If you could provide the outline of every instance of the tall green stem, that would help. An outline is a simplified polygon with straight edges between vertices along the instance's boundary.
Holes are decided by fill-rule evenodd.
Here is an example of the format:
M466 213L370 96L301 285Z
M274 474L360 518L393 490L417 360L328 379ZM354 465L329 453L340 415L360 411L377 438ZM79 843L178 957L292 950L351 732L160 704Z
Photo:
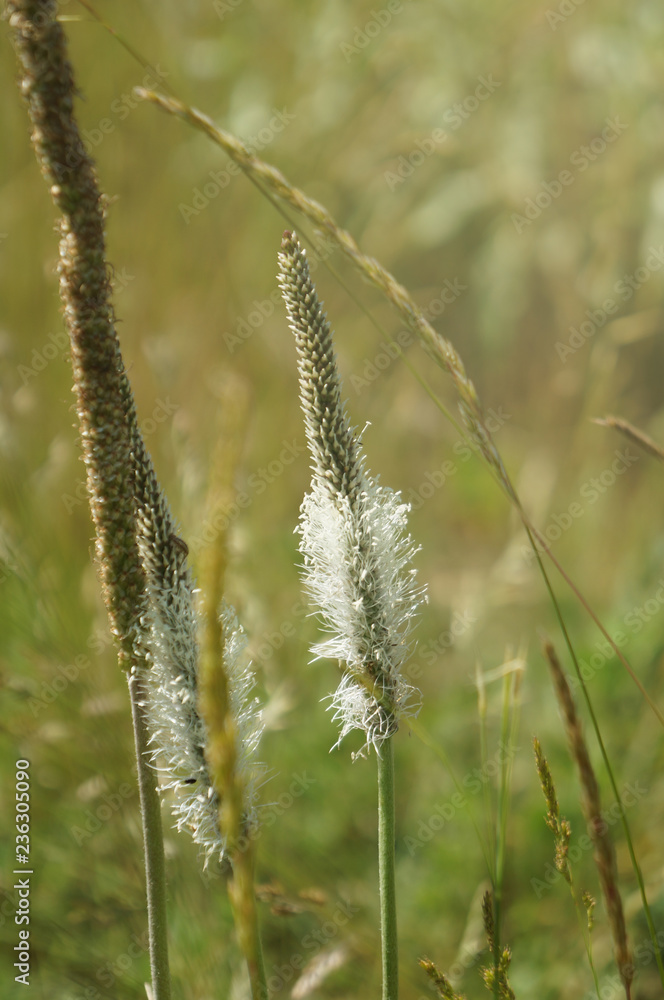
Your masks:
M395 873L395 815L393 738L388 738L382 745L377 755L378 769L378 833L380 916L382 951L382 1000L398 1000L398 950Z
M246 851L236 853L233 859L233 872L228 887L241 949L246 961L252 1000L269 1000L259 927L254 884L254 870L255 864L254 845L250 845Z
M144 685L136 674L130 674L128 678L137 762L139 792L143 826L149 937L152 988L154 1000L170 1000L171 991L168 955L166 897L166 879L160 804L157 788L156 773L149 763L149 736L142 706L145 701Z

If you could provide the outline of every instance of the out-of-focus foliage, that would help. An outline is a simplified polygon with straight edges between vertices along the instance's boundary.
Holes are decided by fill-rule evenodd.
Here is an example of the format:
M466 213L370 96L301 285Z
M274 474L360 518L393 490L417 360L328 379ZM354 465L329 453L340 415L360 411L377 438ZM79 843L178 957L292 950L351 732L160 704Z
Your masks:
M318 200L406 285L461 354L496 427L496 440L528 510L655 698L662 701L664 543L662 467L589 418L617 412L664 442L662 303L664 261L664 11L655 1L544 4L404 1L400 4L247 0L145 0L97 8L179 96L249 141L296 184ZM204 137L131 97L134 84L158 85L98 23L71 0L61 3L82 100L77 109L109 200L108 240L122 347L155 466L195 558L209 467L229 373L245 380L254 399L238 489L249 501L226 513L232 524L228 593L246 629L266 702L267 820L259 845L259 877L274 899L261 905L268 973L288 996L303 964L325 951L338 964L311 996L364 998L379 992L374 766L349 762L353 741L329 755L336 733L321 701L337 684L335 664L307 662L316 631L301 602L294 528L309 473L297 396L294 349L276 290L276 256L285 220ZM7 826L0 869L3 996L23 996L13 979L13 777L16 758L32 761L33 877L31 936L36 994L59 1000L144 996L147 964L140 830L126 689L110 646L90 554L91 538L57 293L55 215L32 153L6 23L2 26L0 210L1 681L0 802ZM478 817L499 758L501 684L488 685L488 762L481 764L474 670L498 668L507 650L528 649L508 837L504 933L514 952L510 979L518 997L585 996L592 983L563 879L548 886L554 854L529 743L536 732L552 767L562 813L572 821L572 845L584 833L574 775L539 647L539 628L558 636L550 603L515 517L486 472L334 276L320 265L314 275L333 323L352 419L362 428L371 469L412 501L420 578L430 588L412 674L423 690L422 721L448 754ZM403 1000L431 995L417 958L425 953L450 975L462 944L475 941L485 867L471 824L452 800L455 787L434 754L405 731L397 741L399 895ZM635 801L627 811L660 930L664 931L661 834L664 808L661 729L588 618L553 574L622 787L630 783ZM221 877L202 878L193 845L168 831L172 962L178 997L241 996L242 973ZM393 337L402 330L390 307L334 252L328 260ZM648 940L621 831L614 825L629 927L635 946ZM451 408L457 405L445 377L412 342L406 356ZM602 905L592 937L601 975L615 975ZM659 996L651 955L640 947L638 997ZM472 998L485 995L473 955L456 987ZM590 852L578 850L577 884L597 890Z

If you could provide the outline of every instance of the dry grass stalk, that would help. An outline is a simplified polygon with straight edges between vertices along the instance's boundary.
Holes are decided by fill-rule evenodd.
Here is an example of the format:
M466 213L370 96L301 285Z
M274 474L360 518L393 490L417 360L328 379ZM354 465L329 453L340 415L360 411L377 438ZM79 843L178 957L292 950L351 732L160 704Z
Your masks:
M659 460L664 462L664 449L641 430L633 425L623 418L611 415L608 415L603 418L596 418L592 421L599 425L614 429L648 453Z
M616 961L627 999L631 998L631 986L634 970L628 944L623 907L618 885L615 854L608 826L602 816L599 788L570 687L552 644L547 641L543 647L553 676L555 690L564 720L571 754L577 765L582 789L582 805L594 851L594 857L606 906Z
M21 86L32 124L32 139L39 163L60 213L60 289L71 346L74 383L92 516L96 532L96 556L112 632L119 642L121 663L127 670L133 659L136 626L143 600L144 582L136 538L132 480L126 471L131 467L132 425L137 428L136 415L115 329L108 267L105 255L104 206L92 161L84 148L73 113L75 86L62 29L55 19L57 4L51 0L12 0L7 7L14 43L23 70Z
M249 177L262 184L274 195L291 205L314 224L329 235L369 282L382 291L398 311L408 326L420 339L431 355L452 379L458 396L460 411L466 428L509 496L516 501L513 488L485 420L476 391L454 346L431 326L406 289L376 259L363 254L351 234L339 226L325 207L291 184L279 170L252 154L236 136L216 126L209 117L178 100L141 88L135 88L137 95L153 103L205 133L231 157Z

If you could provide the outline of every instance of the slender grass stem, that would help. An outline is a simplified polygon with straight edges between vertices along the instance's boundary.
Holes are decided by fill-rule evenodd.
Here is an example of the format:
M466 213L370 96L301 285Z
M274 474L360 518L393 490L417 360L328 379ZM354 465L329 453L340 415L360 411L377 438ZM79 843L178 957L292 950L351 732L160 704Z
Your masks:
M152 988L154 1000L170 1000L171 992L168 953L166 898L166 879L160 804L155 771L149 764L149 735L142 708L145 698L142 681L137 674L129 674L128 678L138 773L138 783L143 827Z
M261 940L259 930L254 884L255 857L252 844L246 850L236 852L232 861L233 873L229 883L229 895L233 909L235 922L241 949L245 959L249 977L252 1000L268 1000L268 993Z
M252 1000L267 1000L267 990L254 887L255 846L250 837L246 850L236 847L243 830L247 786L238 754L238 721L233 712L229 665L226 661L224 627L219 614L223 599L228 553L227 527L219 530L204 552L200 567L203 627L201 635L199 708L206 724L208 736L206 756L219 801L219 827L228 845L227 852L232 871L228 887L239 944L246 962L250 984ZM246 427L249 399L239 380L226 383L218 445L212 464L213 471L207 497L207 516L211 522L217 509L227 509L236 497L233 482L239 463Z
M382 1000L398 1000L398 951L395 874L395 819L393 738L389 737L383 744L377 757L378 775L378 834L380 917L382 952Z

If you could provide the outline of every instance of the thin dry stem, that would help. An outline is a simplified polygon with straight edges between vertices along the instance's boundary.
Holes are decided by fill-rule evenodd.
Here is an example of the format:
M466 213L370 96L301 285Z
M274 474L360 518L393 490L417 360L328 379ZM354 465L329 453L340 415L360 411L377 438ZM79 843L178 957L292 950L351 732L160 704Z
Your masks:
M410 329L420 338L430 354L452 379L459 399L459 407L465 426L509 496L515 500L514 490L486 422L476 391L454 346L431 326L404 286L374 258L365 255L349 232L339 227L325 207L291 184L279 170L252 154L237 137L216 125L208 116L176 99L141 88L134 88L138 95L201 130L223 149L250 177L265 185L271 193L291 205L318 227L330 235L344 253L373 285L382 291L398 311Z
M596 418L592 421L599 425L614 429L652 456L664 462L664 449L644 432L623 418L611 415L608 415L603 418Z

